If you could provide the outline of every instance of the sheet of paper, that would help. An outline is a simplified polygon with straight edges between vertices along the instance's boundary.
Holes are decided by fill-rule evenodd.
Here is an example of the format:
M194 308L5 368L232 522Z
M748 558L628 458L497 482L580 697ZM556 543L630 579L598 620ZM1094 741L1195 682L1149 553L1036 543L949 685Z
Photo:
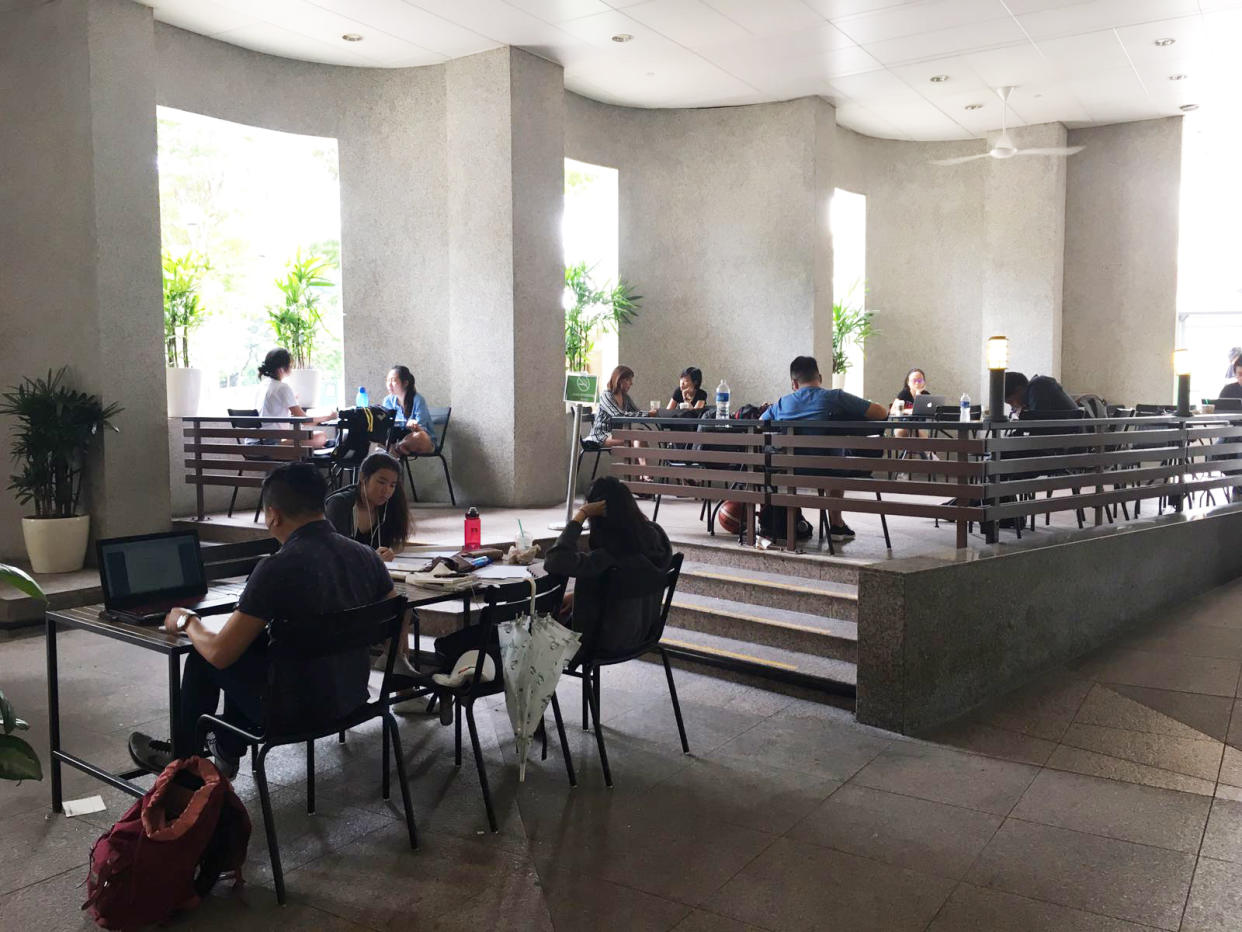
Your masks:
M531 574L528 568L523 566L500 564L494 563L475 569L471 575L475 578L491 580L504 579L529 579Z
M101 795L97 795L79 799L63 801L63 811L65 816L72 817L102 811L106 808Z

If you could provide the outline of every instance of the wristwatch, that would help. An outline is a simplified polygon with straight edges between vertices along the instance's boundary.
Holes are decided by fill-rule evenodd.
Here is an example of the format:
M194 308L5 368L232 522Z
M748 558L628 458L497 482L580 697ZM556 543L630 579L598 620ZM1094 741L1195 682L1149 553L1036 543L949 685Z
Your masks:
M177 625L177 629L180 633L184 631L190 619L199 617L196 612L186 611L178 620Z

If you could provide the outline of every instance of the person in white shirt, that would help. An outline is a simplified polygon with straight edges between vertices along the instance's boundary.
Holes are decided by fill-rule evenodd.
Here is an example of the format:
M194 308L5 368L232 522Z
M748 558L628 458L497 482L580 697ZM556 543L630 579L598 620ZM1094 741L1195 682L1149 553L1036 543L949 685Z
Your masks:
M294 426L287 421L278 421L274 419L291 416L301 418L310 417L298 403L293 391L283 380L291 372L292 362L289 352L283 348L277 348L268 352L258 370L260 378L260 388L257 404L260 417L274 420L265 422L265 427L276 429L286 429ZM314 448L323 448L326 443L326 434L322 431L313 431L309 445ZM319 424L337 417L337 410L311 417L310 424ZM269 380L263 383L265 377Z

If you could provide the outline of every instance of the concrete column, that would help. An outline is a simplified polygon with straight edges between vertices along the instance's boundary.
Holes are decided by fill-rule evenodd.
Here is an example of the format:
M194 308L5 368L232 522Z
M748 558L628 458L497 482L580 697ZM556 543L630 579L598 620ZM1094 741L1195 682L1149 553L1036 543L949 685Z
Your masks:
M551 504L563 493L567 453L561 387L563 364L562 258L559 211L563 196L563 88L561 68L519 50L506 48L451 61L446 67L449 258L454 455L453 468L460 501L516 505Z
M5 13L0 34L0 122L6 129L0 136L0 214L5 229L0 237L0 313L7 338L0 342L0 366L5 386L68 364L75 385L126 407L116 422L122 434L108 434L90 465L86 502L96 536L163 529L170 519L163 373L152 17L150 9L122 0L65 0ZM18 517L26 511L7 494L0 496L0 556L17 557L23 553ZM0 440L0 459L10 462L9 424L5 422Z
M1065 223L1066 159L1053 157L1019 156L1006 160L984 160L984 259L982 273L981 329L983 340L994 333L1009 336L1010 367L1030 376L1037 373L1060 378L1061 360L1062 298ZM1043 124L1009 131L1018 148L1066 146L1066 129L1060 124ZM986 397L983 344L978 347L981 399Z

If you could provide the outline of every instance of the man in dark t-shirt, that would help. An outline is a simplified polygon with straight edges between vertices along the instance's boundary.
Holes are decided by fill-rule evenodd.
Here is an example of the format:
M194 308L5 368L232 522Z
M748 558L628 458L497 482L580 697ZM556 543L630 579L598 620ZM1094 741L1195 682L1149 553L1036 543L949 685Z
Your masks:
M1079 407L1058 382L1050 376L1037 375L1029 380L1023 373L1010 371L1005 373L1004 387L1005 401L1017 412L1029 411L1035 413L1043 413L1055 411L1075 411Z
M197 753L196 728L200 714L215 713L221 690L224 694L224 720L255 732L264 720L261 700L268 676L266 625L276 617L291 619L336 612L384 600L396 595L388 570L374 550L337 533L322 512L327 485L313 464L294 463L272 471L261 487L266 526L282 547L254 567L234 612L217 633L206 628L192 611L175 607L164 620L165 631L185 633L196 649L187 656L182 682L180 720L170 743L136 732L130 736L130 753L138 765L159 773L174 758ZM354 654L309 662L303 679L309 686L304 696L284 697L293 702L311 702L330 715L344 715L366 701L369 664L365 647ZM235 776L244 745L232 734L208 735L208 748L225 776Z

